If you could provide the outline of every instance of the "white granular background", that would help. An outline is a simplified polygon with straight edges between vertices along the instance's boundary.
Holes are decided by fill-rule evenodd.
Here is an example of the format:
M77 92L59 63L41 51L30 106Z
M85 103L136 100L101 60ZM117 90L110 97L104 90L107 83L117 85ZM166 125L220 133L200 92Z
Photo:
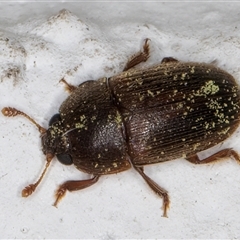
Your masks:
M68 82L76 85L91 79L96 80L104 76L108 77L121 72L129 56L138 51L146 38L150 38L151 57L145 66L159 63L163 57L171 56L183 61L191 61L213 63L227 71L240 81L240 3L236 2L159 2L65 2L14 2L0 3L0 108L7 106L15 107L29 114L44 127L48 127L48 122L52 115L58 112L59 107L68 94L59 80L64 77ZM232 159L201 166L194 165L182 159L145 167L147 174L169 192L171 203L167 218L162 217L162 200L154 194L138 174L133 170L101 177L98 183L84 190L67 194L57 208L53 207L54 193L58 186L66 180L78 180L90 177L71 166L63 166L55 159L41 184L33 195L27 198L21 198L21 190L27 185L36 181L45 165L45 158L41 150L41 144L38 129L23 117L7 118L0 113L0 238L39 238L43 239L56 238L94 238L103 239L138 238L218 238L240 239L240 165ZM203 157L226 147L232 147L240 152L239 130L222 145L205 152Z

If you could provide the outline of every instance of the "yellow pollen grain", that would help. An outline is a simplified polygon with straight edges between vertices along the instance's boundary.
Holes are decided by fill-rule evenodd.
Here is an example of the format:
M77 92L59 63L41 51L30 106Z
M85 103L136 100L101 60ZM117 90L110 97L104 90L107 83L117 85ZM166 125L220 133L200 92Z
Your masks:
M154 93L152 91L148 90L147 92L149 93L147 94L151 96L154 97Z

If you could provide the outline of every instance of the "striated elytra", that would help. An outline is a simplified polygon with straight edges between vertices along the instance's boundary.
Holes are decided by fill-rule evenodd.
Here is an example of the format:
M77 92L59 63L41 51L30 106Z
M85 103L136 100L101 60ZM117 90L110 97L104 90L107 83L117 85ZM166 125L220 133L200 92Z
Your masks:
M164 58L161 64L148 68L132 69L138 64L147 60L149 56L148 38L144 43L143 51L133 56L128 62L122 73L109 78L102 78L96 81L87 81L76 87L72 86L62 79L71 94L60 106L59 113L53 116L49 123L49 129L43 128L26 114L14 108L8 107L2 109L2 113L7 116L23 115L35 124L41 133L43 152L46 156L47 164L40 178L37 182L26 187L21 194L25 197L29 196L35 189L40 182L55 155L62 164L74 164L77 169L92 175L91 179L75 181L67 181L60 186L56 193L55 207L67 191L74 191L88 187L97 182L100 176L124 171L132 167L141 175L154 192L163 198L163 216L167 217L167 211L170 202L167 191L161 187L144 173L144 166L151 164L182 158L196 164L208 163L230 156L240 161L238 153L231 149L224 149L200 161L197 154L223 141L231 135L239 125L240 95L238 84L230 74L210 64L189 62L185 63L180 62L173 58Z

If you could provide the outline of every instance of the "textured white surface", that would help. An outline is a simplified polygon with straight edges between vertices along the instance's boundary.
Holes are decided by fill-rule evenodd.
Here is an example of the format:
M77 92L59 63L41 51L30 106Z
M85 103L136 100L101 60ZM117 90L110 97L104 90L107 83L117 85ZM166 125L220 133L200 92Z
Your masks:
M34 117L39 123L46 127L51 116L56 113L61 103L68 95L58 81L63 77L72 84L78 84L86 80L109 76L120 72L129 56L139 50L145 37L151 39L151 57L146 65L159 62L163 57L172 56L180 60L187 61L213 62L235 76L240 82L240 26L239 3L147 3L120 3L116 2L94 3L65 3L0 3L0 107L13 106L22 110ZM43 168L45 161L41 150L39 133L27 120L20 117L14 118L6 118L0 115L0 238L99 238L103 239L140 238L240 238L239 220L240 216L240 165L231 159L210 165L196 166L182 160L178 160L147 167L146 172L158 183L169 191L171 202L168 218L162 218L161 201L148 187L138 174L132 170L119 174L102 177L98 184L81 191L67 194L57 209L53 207L54 193L58 185L66 180L81 179L88 177L71 166L67 167L54 161L42 183L33 195L26 199L21 197L21 189L36 180ZM239 142L238 132L222 146L217 146L213 151L230 146L240 151ZM63 11L59 14L60 9L67 9L71 12Z

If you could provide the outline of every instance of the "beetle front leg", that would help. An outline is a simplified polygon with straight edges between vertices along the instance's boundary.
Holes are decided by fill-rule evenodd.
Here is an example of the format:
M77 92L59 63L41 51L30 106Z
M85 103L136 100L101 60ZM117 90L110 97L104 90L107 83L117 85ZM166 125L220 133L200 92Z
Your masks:
M232 157L237 161L240 163L240 158L238 153L230 148L226 148L228 149L224 149L204 159L200 160L196 153L195 155L186 158L186 160L192 163L197 164L205 164L220 160L221 160L228 157Z
M70 93L74 91L77 87L68 83L63 77L59 82L61 82L65 84L65 88L67 92L68 91Z
M169 208L170 202L169 198L168 193L166 190L161 187L155 182L144 173L144 171L143 167L138 167L134 166L134 167L147 183L153 191L161 197L163 198L163 217L167 217L167 209Z
M66 193L67 190L71 192L71 191L75 191L83 189L89 187L98 181L98 180L100 176L97 175L90 179L85 180L73 181L68 181L64 183L60 186L56 192L56 200L53 206L57 207L58 202L63 198Z

